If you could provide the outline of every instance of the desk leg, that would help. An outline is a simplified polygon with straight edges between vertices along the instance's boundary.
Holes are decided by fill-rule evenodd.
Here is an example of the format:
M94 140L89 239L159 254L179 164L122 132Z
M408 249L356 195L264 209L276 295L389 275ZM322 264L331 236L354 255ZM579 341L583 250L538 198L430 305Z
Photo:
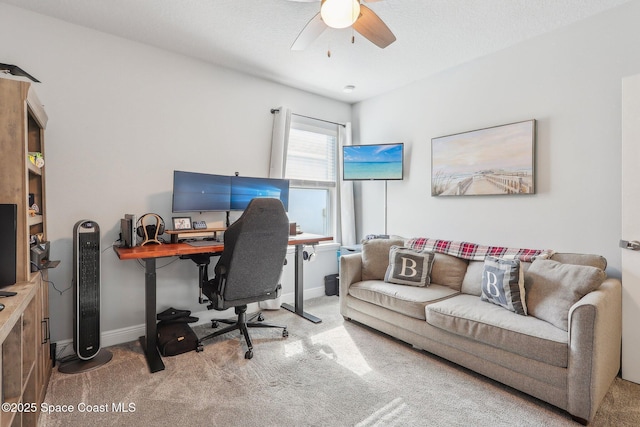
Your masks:
M303 295L303 249L304 245L298 243L295 247L295 307L285 303L281 305L285 309L294 313L314 323L319 323L323 320L319 318L303 311L303 306L304 302Z
M156 306L156 258L147 258L145 261L145 307L146 329L146 336L139 338L141 344L151 373L166 369L165 368L157 348Z

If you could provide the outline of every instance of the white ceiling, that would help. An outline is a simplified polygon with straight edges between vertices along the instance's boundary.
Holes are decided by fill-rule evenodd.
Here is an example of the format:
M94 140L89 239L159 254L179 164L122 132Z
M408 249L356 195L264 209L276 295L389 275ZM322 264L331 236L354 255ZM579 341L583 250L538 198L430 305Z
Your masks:
M319 2L296 2L288 0L0 0L5 3L87 27L168 50L346 102L356 102L405 85L461 63L486 55L625 3L630 0L386 0L368 4L396 35L397 41L385 49L380 49L356 33L356 43L351 45L352 29L328 30L304 52L291 51L290 46L304 26L319 10ZM350 95L342 92L345 85L353 85L357 87Z

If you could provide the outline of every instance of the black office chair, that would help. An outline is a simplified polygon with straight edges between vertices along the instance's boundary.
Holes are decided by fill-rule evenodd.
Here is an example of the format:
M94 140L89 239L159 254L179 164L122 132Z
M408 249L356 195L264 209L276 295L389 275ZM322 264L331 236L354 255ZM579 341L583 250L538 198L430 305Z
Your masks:
M234 330L240 330L244 336L248 346L245 358L250 360L253 356L253 348L247 327L274 328L283 328L282 336L286 338L289 334L285 326L275 325L262 322L263 316L259 313L247 319L247 304L277 298L281 292L280 278L285 260L288 243L289 225L288 217L280 200L269 198L256 198L251 201L241 217L224 232L224 250L215 268L215 277L203 285L203 292L211 302L208 308L222 311L234 306L237 320L212 320L212 327L216 329L219 321L232 325L199 339L201 343L206 340ZM251 321L257 318L257 322Z

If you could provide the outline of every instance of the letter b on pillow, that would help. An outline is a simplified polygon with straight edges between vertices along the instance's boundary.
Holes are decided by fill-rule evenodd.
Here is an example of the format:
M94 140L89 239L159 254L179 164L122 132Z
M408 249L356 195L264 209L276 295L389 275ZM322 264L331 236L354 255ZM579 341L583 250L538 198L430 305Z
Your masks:
M527 309L525 298L524 278L520 266L520 262L517 260L497 258L492 256L487 256L484 263L481 299L503 307L518 314L527 315Z
M434 253L419 251L397 246L391 246L389 253L389 265L386 272L384 281L391 283L415 286L428 286L430 282L430 274L434 259Z

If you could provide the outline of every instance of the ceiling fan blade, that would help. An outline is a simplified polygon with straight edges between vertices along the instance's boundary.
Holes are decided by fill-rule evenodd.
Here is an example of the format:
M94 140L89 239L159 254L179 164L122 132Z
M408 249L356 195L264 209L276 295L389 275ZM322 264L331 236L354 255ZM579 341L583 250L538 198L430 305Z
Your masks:
M363 36L376 45L381 48L385 48L396 40L395 36L383 21L369 8L367 6L361 5L361 14L360 16L353 25L354 29Z
M318 2L322 0L289 0L287 1L296 2ZM368 3L372 3L382 1L384 0L363 0Z
M305 49L327 29L326 25L323 21L321 17L320 13L317 13L306 25L300 33L292 45L290 50L300 51Z

